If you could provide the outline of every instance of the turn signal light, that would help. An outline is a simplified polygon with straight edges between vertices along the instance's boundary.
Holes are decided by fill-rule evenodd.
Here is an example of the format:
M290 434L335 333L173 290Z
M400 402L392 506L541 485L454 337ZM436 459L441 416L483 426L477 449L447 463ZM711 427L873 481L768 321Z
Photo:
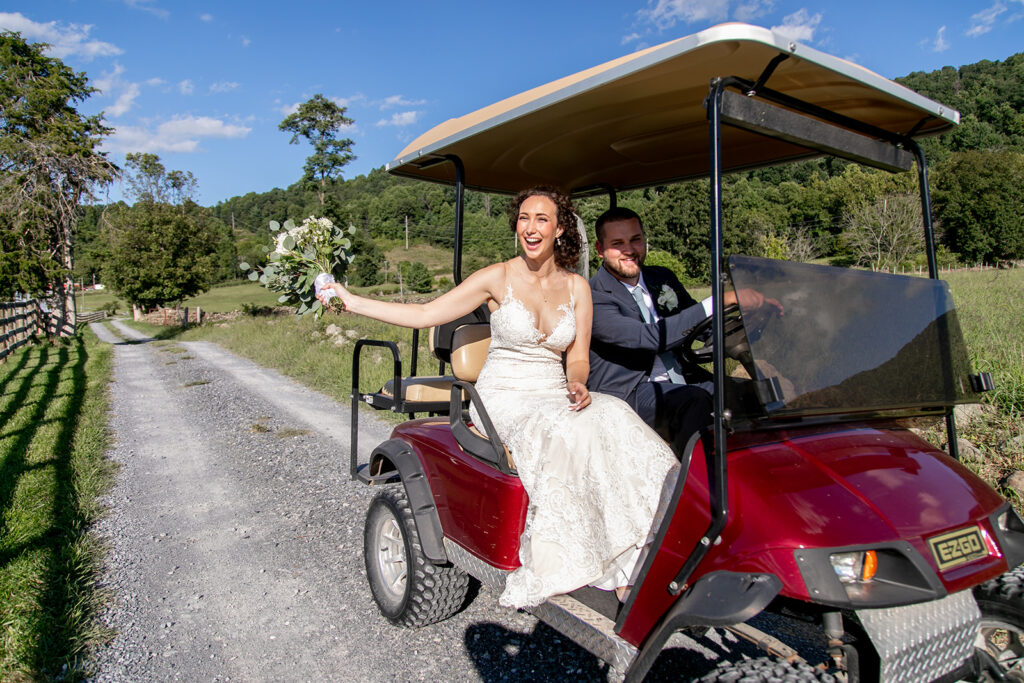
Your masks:
M838 553L830 555L830 562L840 581L844 583L850 583L871 581L877 572L878 562L876 551L854 551L856 552Z

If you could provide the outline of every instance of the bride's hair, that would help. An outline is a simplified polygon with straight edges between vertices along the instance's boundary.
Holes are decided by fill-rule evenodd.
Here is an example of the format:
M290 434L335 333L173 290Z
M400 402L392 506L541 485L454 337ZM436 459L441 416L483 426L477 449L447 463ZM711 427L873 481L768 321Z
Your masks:
M583 245L582 239L577 228L577 218L571 200L568 195L556 188L549 186L537 186L519 192L512 200L509 207L509 222L512 233L516 232L520 207L525 200L533 196L543 196L553 201L557 209L557 225L563 229L563 234L555 241L555 260L557 265L566 270L575 271Z

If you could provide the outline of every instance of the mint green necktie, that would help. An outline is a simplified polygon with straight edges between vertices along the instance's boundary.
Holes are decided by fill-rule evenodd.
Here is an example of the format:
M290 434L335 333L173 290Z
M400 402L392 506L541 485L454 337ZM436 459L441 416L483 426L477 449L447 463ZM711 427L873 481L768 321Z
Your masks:
M687 384L681 372L679 364L674 354L670 351L666 351L659 354L659 356L665 366L670 382L677 384ZM646 303L643 296L643 288L638 285L632 289L631 293L639 308L644 322L648 323L652 322L652 317L651 312Z

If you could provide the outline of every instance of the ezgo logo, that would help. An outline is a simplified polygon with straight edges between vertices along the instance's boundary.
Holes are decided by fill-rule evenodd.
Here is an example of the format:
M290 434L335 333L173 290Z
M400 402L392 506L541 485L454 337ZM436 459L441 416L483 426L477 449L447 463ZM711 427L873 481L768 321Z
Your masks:
M982 539L979 527L970 527L929 539L929 545L940 570L945 570L984 556L989 553Z

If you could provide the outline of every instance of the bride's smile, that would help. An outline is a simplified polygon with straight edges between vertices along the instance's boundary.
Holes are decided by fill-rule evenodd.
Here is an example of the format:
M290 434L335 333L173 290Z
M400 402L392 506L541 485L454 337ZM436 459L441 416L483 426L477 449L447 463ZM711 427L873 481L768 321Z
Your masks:
M532 260L543 261L553 256L555 239L561 234L561 229L557 225L557 207L552 200L544 196L533 196L524 201L520 208L517 224L517 234L525 255Z

